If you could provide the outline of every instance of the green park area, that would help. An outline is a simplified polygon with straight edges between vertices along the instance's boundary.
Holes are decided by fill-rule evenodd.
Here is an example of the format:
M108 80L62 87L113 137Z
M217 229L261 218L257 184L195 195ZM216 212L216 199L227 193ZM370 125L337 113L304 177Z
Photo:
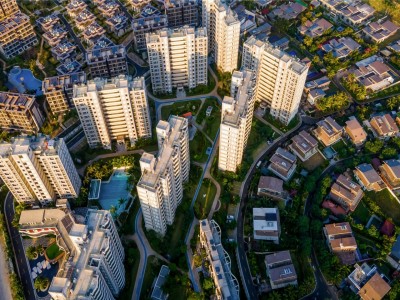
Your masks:
M202 219L207 218L208 215L212 207L217 190L215 185L208 178L204 179L200 188L194 207L194 211L195 215L199 220Z
M51 260L55 259L65 251L61 250L57 244L58 243L54 243L47 247L46 250L46 256Z
M196 118L196 123L202 126L204 132L213 140L214 140L219 129L221 121L221 106L215 98L207 98L204 102ZM206 115L207 109L211 106L212 110L209 116Z
M203 133L198 130L197 131L194 137L190 142L189 146L190 150L190 158L194 161L201 163L207 162L206 161L208 157L206 153L207 148L212 146L211 142L205 137Z
M196 115L198 110L199 109L201 105L201 101L199 100L191 100L187 101L181 102L176 102L170 105L164 105L161 109L161 118L164 120L168 120L169 116L171 115L175 115L180 116L183 114L190 112L194 115Z

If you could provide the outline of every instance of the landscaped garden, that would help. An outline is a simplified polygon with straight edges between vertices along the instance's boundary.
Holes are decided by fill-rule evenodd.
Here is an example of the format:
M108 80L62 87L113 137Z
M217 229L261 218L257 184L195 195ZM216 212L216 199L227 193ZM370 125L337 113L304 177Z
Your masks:
M214 140L218 131L220 127L221 119L221 106L215 98L207 98L204 102L197 116L196 117L196 121L198 124L203 126L203 131L213 140ZM208 107L212 107L212 110L210 116L207 116L206 113Z
M57 258L62 254L64 253L64 251L60 249L56 242L52 244L46 248L45 252L46 256L49 260L53 260Z
M198 100L187 100L189 101L178 102L168 105L164 105L161 109L161 119L164 120L168 120L169 116L171 115L175 115L180 116L185 113L191 112L193 115L197 115L197 112L200 107L202 101Z
M201 186L194 206L194 211L196 218L200 220L206 218L207 218L208 215L212 207L217 190L216 186L210 180L206 178L207 179L204 179Z
M194 137L189 143L190 154L190 158L194 161L202 163L206 162L208 156L206 153L207 148L212 146L211 142L205 137L203 133L198 130L197 131Z

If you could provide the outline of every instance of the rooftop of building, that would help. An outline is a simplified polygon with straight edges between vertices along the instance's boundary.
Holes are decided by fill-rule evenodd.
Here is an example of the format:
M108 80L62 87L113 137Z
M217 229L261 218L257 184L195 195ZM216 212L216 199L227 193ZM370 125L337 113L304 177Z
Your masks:
M276 192L280 193L283 192L283 180L280 179L275 177L269 176L261 176L259 181L258 188L261 189L265 189Z
M367 181L371 184L371 183L380 182L382 181L381 177L379 175L372 166L371 164L364 163L362 164L357 166L356 169L358 171L363 174L363 175Z
M348 234L352 235L352 230L350 224L347 222L344 222L340 223L326 224L324 227L326 232L328 236L344 235L348 235Z
M265 231L278 231L279 227L279 215L278 217L279 212L277 208L253 208L253 225L254 231L260 232Z
M86 82L86 76L85 72L79 72L77 73L68 74L50 77L45 78L42 83L42 89L44 93L52 92L56 90L71 89L72 89L74 84L85 84Z

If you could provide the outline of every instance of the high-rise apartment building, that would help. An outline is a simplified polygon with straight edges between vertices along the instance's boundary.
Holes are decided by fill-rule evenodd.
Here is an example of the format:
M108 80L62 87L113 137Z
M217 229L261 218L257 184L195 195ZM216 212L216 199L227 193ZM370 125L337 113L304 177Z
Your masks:
M12 15L0 21L0 52L8 59L20 54L38 43L38 41L28 16L18 11Z
M0 92L0 128L6 130L16 130L28 133L35 133L39 131L44 121L44 118L39 108L38 104L35 100L35 96L31 95L6 92Z
M242 71L244 72L235 71L232 76L231 91L231 96L225 96L222 103L220 134L219 153L218 168L223 171L227 171L236 172L237 168L242 162L243 155L251 129L254 106L254 74L250 71Z
M34 239L51 233L57 236L57 245L68 254L68 260L59 260L60 266L58 273L52 280L49 289L50 296L55 300L82 299L110 300L116 299L125 284L124 251L112 216L109 211L89 209L86 216L75 216L66 206L61 208L49 209L25 210L21 213L19 224L19 231L22 236L27 236Z
M151 119L150 119L145 82L143 77L134 78L133 81L130 77L123 75L109 79L96 78L82 85L74 85L73 96L73 100L83 127L89 146L93 148L100 146L107 148L111 148L111 140L123 141L127 137L133 145L140 138L147 138L151 137Z
M125 48L122 44L103 48L94 48L86 52L86 61L88 65L92 78L100 77L101 78L110 78L115 77L121 75L128 74L128 69L126 57L127 53Z
M2 20L8 17L17 12L19 12L19 8L17 4L16 0L4 0L0 1L0 20Z
M209 50L214 53L214 59L217 66L222 72L231 72L237 68L239 48L240 30L240 21L237 16L237 14L224 3L220 2L220 0L204 0L202 3L202 20L203 26L207 28L207 32L209 39Z
M146 38L146 34L165 28L166 28L168 23L167 16L163 15L156 15L154 16L144 17L133 20L132 25L133 32L134 36L134 46L136 51L147 51Z
M148 55L153 92L156 93L172 93L172 89L187 87L190 89L202 84L207 85L207 65L208 44L206 30L202 28L196 29L186 26L179 29L163 29L155 33L151 33L146 35Z
M284 124L288 125L298 111L299 106L307 75L309 66L300 62L299 60L291 56L278 48L274 47L266 41L262 47L259 42L255 41L253 37L245 42L243 49L242 63L243 67L252 69L257 74L256 95L256 101L265 102L270 109L270 114Z
M157 157L149 153L144 153L140 160L142 175L137 185L137 190L143 214L146 229L154 231L163 235L166 233L167 226L173 223L176 209L181 202L183 197L183 183L188 181L189 176L190 164L188 122L185 118L174 116L170 116L168 122L160 120L156 128L159 151Z
M54 140L44 136L32 137L22 136L15 139L10 143L0 143L0 176L18 202L24 202L34 204L37 200L43 205L47 205L56 198L76 198L79 194L81 185L81 181L67 147L63 139Z
M86 84L86 74L83 72L79 72L75 73L45 78L42 84L42 90L44 95L52 113L55 114L62 113L74 107L73 100L72 101L73 93L73 86L76 84Z
M165 13L167 17L168 21L168 27L172 28L185 26L186 25L194 27L197 27L199 22L199 7L197 1L193 0L166 0L165 3Z

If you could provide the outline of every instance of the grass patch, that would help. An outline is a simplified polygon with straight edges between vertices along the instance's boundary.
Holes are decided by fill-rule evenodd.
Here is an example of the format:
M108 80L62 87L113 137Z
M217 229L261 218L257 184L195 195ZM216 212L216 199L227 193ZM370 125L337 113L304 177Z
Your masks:
M179 116L183 114L188 112L192 112L193 115L196 115L199 108L200 108L201 102L200 100L189 100L191 101L177 102L170 105L166 105L161 108L161 118L164 120L168 120L169 116L171 115L175 115Z
M126 276L125 274L126 282L124 288L121 292L118 298L120 300L131 299L132 297L134 287L138 271L140 260L140 253L134 241L124 246L126 255L125 266L125 270Z
M46 254L49 259L52 260L56 258L65 251L62 251L56 243L53 243L53 244L46 248Z
M393 222L398 226L400 225L400 205L396 198L394 198L387 188L386 188L381 191L377 192L371 191L366 191L365 193L365 197L369 197L368 198L373 200L380 208L382 212L385 217L392 218Z
M194 210L195 214L198 219L203 219L207 217L211 209L217 190L216 186L208 179L204 179L201 186L194 206Z
M325 161L324 157L321 155L322 154L318 152L316 153L306 161L303 164L304 168L308 170L309 171L311 171L315 169L324 163Z
M203 129L204 132L213 140L214 140L220 127L221 119L221 117L220 110L217 115L214 116L212 115L206 119Z
M149 256L147 262L147 264L144 276L143 281L141 292L140 299L148 299L150 295L152 284L154 280L158 275L161 267L161 261L159 260L154 256Z
M218 111L220 114L221 107L217 100L214 98L207 98L204 102L196 118L196 122L199 124L202 124L203 120L207 118L206 113L208 107L211 106L213 109L211 113L211 116L215 115Z
M356 209L351 215L353 218L364 225L366 225L371 215L371 214L366 206L363 201L362 202L361 200Z
M249 136L245 154L244 156L247 157L249 153L251 155L248 157L251 157L252 153L256 150L261 143L265 142L269 139L276 138L279 136L272 128L258 120L258 119L253 118L252 126L250 136Z
M339 157L340 158L344 158L349 157L352 153L352 152L348 145L341 139L336 143L331 146L337 153Z
M268 111L267 111L263 118L272 125L283 132L286 132L294 128L300 121L298 115L295 116L290 122L287 126L286 126L279 121L280 120L275 119L270 115Z
M215 87L215 80L213 76L211 75L209 71L208 72L208 81L207 85L202 84L197 86L196 87L189 90L190 89L186 88L186 95L188 96L203 95L212 92Z
M198 130L197 131L194 138L190 142L190 158L197 162L203 163L207 161L208 156L206 153L207 147L211 147L211 143L207 140L203 133Z
M99 155L113 153L115 153L111 150L99 148L95 149L91 149L87 144L86 146L82 148L78 151L74 153L71 153L73 158L76 159L80 159L83 165L84 164L93 159Z
M124 234L134 234L135 232L135 219L137 214L140 207L140 202L138 198L137 198L133 200L134 202L129 212L128 213L124 212L119 216L121 224L123 224L121 230Z

